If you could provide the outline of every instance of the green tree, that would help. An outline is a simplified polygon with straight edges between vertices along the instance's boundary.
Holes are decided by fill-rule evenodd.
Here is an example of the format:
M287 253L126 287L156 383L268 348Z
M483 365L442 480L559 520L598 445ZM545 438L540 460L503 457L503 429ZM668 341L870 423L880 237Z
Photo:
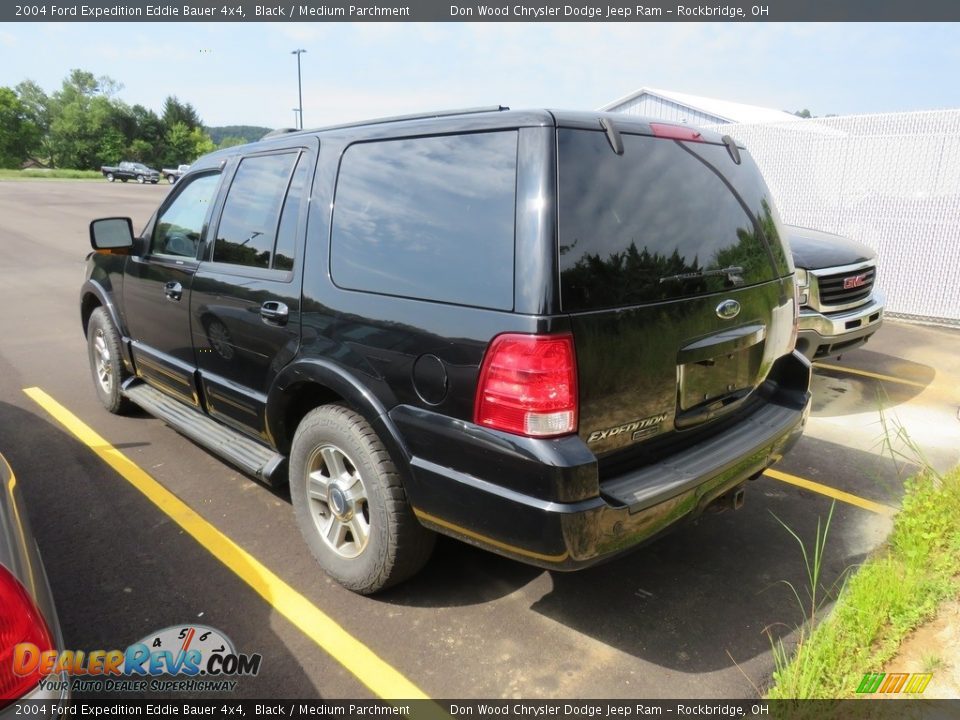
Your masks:
M51 118L51 99L37 83L28 79L20 83L15 87L15 91L24 108L26 118L32 123L36 130L31 147L28 148L28 153L32 156L44 158L49 158L49 153L46 141L48 136Z
M103 164L111 164L122 160L129 141L134 133L134 123L129 109L121 102L112 98L122 86L107 76L98 77L85 70L73 69L63 82L60 90L53 94L50 106L51 119L48 140L51 159L57 166L92 170Z
M182 124L191 130L195 128L202 127L201 121L196 111L190 103L181 103L176 96L169 96L165 99L162 119L164 124L169 132L177 124Z
M201 127L188 128L184 123L175 123L168 131L166 136L167 156L165 164L175 165L181 163L191 163L202 155L213 151L215 147L211 139Z
M27 109L13 90L7 87L0 87L0 167L19 167L28 156L31 149L38 143L39 129L29 118Z

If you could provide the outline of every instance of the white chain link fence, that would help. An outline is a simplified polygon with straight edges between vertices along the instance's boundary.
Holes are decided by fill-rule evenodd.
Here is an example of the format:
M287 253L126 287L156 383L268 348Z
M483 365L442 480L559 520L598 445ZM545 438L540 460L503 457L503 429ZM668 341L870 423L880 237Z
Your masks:
M960 110L935 111L822 118L785 123L720 125L710 128L729 135L749 148L768 182L784 222L845 235L872 247L878 254L878 285L886 294L888 312L948 325L960 325Z

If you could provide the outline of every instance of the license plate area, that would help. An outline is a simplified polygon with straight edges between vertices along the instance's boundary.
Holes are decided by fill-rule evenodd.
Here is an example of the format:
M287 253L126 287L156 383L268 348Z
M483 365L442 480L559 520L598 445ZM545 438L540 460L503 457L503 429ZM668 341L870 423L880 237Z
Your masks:
M679 365L679 403L681 410L687 411L700 405L721 401L728 396L736 397L753 388L763 357L763 343L761 342L741 350L720 354L700 360Z
M709 410L711 415L725 406L748 394L757 382L763 358L766 333L765 325L755 324L728 329L696 340L680 348L678 355L678 417L689 411Z

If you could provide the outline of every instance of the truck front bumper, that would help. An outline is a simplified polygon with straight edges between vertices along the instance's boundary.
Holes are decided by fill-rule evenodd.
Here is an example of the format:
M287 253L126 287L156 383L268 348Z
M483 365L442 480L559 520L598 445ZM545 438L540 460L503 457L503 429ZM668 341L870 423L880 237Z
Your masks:
M767 389L765 400L750 416L721 433L660 460L615 477L599 479L596 459L578 436L541 440L512 436L408 406L398 406L389 413L411 452L406 493L420 522L429 528L523 562L555 570L573 570L592 565L637 547L682 521L698 516L708 505L776 462L800 438L810 410L810 364L796 352L778 363L781 371Z
M802 308L799 317L799 329L796 350L812 361L840 353L866 343L882 324L884 308L883 296L875 292L868 303L851 310L826 314L807 308Z

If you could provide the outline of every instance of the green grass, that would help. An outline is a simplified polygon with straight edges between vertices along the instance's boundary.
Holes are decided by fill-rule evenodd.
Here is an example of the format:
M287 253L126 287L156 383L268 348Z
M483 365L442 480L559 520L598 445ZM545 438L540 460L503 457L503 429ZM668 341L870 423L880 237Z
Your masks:
M884 548L869 559L846 582L829 617L815 627L810 621L801 629L791 659L778 642L774 644L775 662L774 685L767 695L772 699L841 698L852 697L864 673L882 671L886 662L893 658L906 634L934 615L941 601L960 595L960 467L941 477L927 469L907 481L902 508L894 520L894 528Z
M0 180L26 180L49 179L80 179L84 180L103 179L102 173L98 171L65 169L50 169L32 168L23 170L11 169L0 169Z

